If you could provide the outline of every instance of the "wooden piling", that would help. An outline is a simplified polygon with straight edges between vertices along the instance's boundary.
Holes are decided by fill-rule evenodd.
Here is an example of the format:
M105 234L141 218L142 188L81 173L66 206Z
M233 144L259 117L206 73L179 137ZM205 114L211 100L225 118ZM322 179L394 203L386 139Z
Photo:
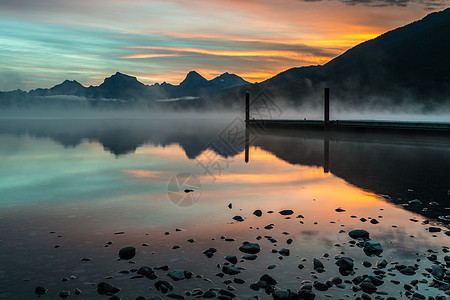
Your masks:
M248 163L249 159L249 131L246 127L245 132L245 162Z
M250 112L250 94L247 90L245 93L245 97L246 113L245 120L246 126L247 126L249 122Z
M329 123L330 122L329 105L329 88L325 88L324 91L324 120L325 124Z

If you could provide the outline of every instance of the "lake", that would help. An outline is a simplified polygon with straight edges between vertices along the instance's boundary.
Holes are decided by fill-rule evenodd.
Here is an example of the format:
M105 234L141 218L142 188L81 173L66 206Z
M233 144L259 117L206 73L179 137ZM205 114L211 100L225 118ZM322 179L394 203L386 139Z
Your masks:
M208 291L225 299L234 295L239 299L272 299L271 292L281 299L285 293L272 291L310 291L319 299L355 299L365 293L384 298L410 299L415 292L425 296L449 296L449 274L437 274L449 268L450 214L450 141L447 136L345 133L325 135L321 132L254 129L246 130L241 118L176 118L128 120L124 119L45 119L0 120L0 299L34 299L36 286L47 290L41 299L60 299L59 292L70 291L69 299L109 299L98 294L98 283L104 282L121 289L116 295L124 299L161 297L192 298ZM246 242L257 243L261 249L255 255L238 250ZM137 253L130 259L119 259L118 252L125 247L134 247ZM371 240L350 238L349 232L360 229L368 231ZM163 294L155 285L158 281L173 284L173 290ZM341 257L353 259L353 268L337 266L350 260ZM265 274L276 280L276 285L260 279ZM237 256L237 264L230 263L225 256ZM370 243L382 248L382 252L368 249ZM177 280L175 275L188 278Z

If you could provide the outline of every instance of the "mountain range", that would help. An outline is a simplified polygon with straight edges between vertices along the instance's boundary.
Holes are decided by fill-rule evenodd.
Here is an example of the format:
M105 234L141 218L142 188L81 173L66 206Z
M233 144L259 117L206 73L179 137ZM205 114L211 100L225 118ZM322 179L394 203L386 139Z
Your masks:
M357 45L324 65L291 68L261 83L251 84L235 74L225 73L211 80L207 80L195 71L189 72L184 80L178 85L166 83L147 85L140 82L136 78L119 72L107 78L98 86L85 87L76 81L67 80L49 89L36 89L29 92L20 91L0 92L0 104L32 103L36 99L60 96L71 96L89 100L97 105L104 100L120 100L121 105L136 103L143 103L147 106L191 107L242 108L243 92L250 91L254 96L262 91L281 106L298 107L304 105L321 106L323 87L331 88L333 101L352 107L363 106L377 107L396 106L418 106L424 110L432 110L444 105L450 106L450 29L450 8L442 11L429 14L423 19L385 33L376 38Z

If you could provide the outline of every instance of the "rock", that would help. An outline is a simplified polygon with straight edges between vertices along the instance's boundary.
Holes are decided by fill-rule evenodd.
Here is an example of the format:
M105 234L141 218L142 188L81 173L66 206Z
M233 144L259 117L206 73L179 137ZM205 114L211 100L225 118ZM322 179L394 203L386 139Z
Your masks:
M249 254L242 256L243 259L248 260L254 260L258 257L257 256L256 254Z
M134 258L136 254L136 248L129 246L131 247L126 247L121 249L118 254L119 254L120 259L128 260Z
M231 209L232 209L232 203L229 203L228 208Z
M216 297L216 293L213 291L210 290L208 291L203 294L203 298L214 298Z
M346 210L339 207L340 208L335 209L336 212L345 212Z
M407 202L410 204L413 205L422 205L422 202L420 201L421 200L415 199Z
M48 290L45 288L41 286L39 286L35 288L35 293L40 296L46 294Z
M442 229L438 227L429 227L429 232L440 232Z
M383 251L383 249L381 245L378 241L370 240L371 241L366 241L363 245L364 248L363 249L367 256L375 255L378 255L382 253Z
M196 242L194 241L196 240L191 238L187 240L187 242L192 243Z
M367 261L363 261L363 263L362 263L364 267L366 267L367 268L372 266L372 263L371 263Z
M292 215L294 212L291 210L283 210L279 212L281 215Z
M289 256L290 254L290 250L285 248L282 248L279 252L280 255L285 256Z
M62 290L61 292L60 290L59 297L60 297L64 299L70 296L70 291Z
M274 300L289 300L290 294L290 292L289 291L279 290L275 290L272 295Z
M120 291L122 289L113 286L105 282L100 282L97 287L98 294L103 295L112 295Z
M377 268L382 269L383 269L387 266L388 262L384 259L382 260L377 262L376 264Z
M238 216L234 216L233 219L239 222L243 222L245 220L241 217L243 216L236 215Z
M414 268L408 267L404 268L403 268L399 270L400 272L401 273L405 275L410 276L414 275L417 273L412 269Z
M169 276L169 277L176 281L182 280L186 278L183 271L181 270L173 270L166 274Z
M377 224L380 222L376 219L374 218L372 219L371 219L370 223L373 224Z
M278 282L274 278L267 274L264 274L264 275L260 277L260 281L262 281L269 285L276 285Z
M354 261L352 258L346 257L341 257L336 263L339 267L340 268L346 271L352 271L354 267Z
M144 266L143 266L141 267L137 270L137 274L141 275L145 275L144 276L150 273L151 272L153 271L148 267Z
M270 269L274 269L278 266L275 264L271 265L270 265L266 268Z
M369 237L369 232L365 231L367 230L356 229L358 230L353 230L349 232L349 236L354 239L358 239L359 238L364 239L368 239Z
M261 217L262 215L262 211L258 209L259 210L256 210L252 213L256 216Z
M300 265L299 263L297 267L300 269L304 269L306 267L304 265L300 263Z
M286 242L288 245L292 244L293 240L292 238L288 238L290 239L286 240Z
M244 242L242 246L239 247L239 250L242 252L250 254L256 254L260 252L260 247L258 243L254 243Z
M235 275L241 273L241 271L237 268L233 266L224 265L222 268L222 272L229 275Z
M268 224L270 225L267 225L263 228L268 230L273 229L273 224Z
M226 260L233 264L236 264L238 261L237 257L233 255L229 255L225 257Z
M317 281L313 283L313 287L317 290L321 291L325 291L328 290L329 286L323 283L319 282L317 282Z
M217 251L218 250L214 248L210 248L206 250L202 253L204 254L209 258L213 257L214 255Z
M365 281L360 284L361 291L366 292L366 293L371 294L375 292L376 292L377 288L376 287L373 283Z
M170 290L171 292L174 288L172 284L166 281L162 280L159 280L154 283L156 289L160 291L165 294L166 293Z
M74 294L76 295L80 295L82 292L79 288L75 288L74 290Z
M300 299L311 300L315 299L315 295L313 291L308 289L300 289L298 292L299 297Z
M313 266L315 270L319 269L323 269L325 268L323 264L319 259L315 258L313 260Z

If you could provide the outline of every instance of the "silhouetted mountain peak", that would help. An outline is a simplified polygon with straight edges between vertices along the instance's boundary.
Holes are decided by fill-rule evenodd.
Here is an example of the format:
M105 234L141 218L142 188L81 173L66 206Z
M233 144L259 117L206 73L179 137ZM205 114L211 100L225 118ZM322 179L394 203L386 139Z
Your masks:
M216 89L223 89L250 84L250 83L246 81L242 78L234 74L231 74L227 72L224 73L209 81L213 86Z
M115 74L107 78L105 78L104 82L99 86L102 87L130 87L134 87L138 86L140 87L144 86L144 84L138 81L136 77L127 75L119 72L116 72Z
M186 88L197 88L206 86L208 82L205 78L195 71L190 71L187 75L185 79L180 83L180 87Z

